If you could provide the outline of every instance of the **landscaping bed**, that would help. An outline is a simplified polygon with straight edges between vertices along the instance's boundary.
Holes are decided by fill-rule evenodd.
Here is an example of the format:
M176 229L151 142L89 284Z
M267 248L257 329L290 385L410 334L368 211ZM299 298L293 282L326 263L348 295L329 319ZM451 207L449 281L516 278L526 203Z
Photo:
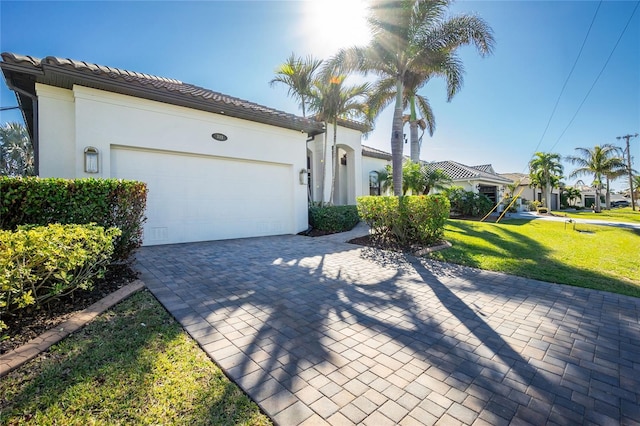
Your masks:
M78 290L69 297L57 300L40 309L33 307L23 309L19 315L2 318L9 328L0 332L1 339L0 344L0 355L18 347L46 331L55 327L68 319L71 315L84 309L131 282L137 278L137 273L125 264L112 265L108 268L104 278L96 281L92 291Z

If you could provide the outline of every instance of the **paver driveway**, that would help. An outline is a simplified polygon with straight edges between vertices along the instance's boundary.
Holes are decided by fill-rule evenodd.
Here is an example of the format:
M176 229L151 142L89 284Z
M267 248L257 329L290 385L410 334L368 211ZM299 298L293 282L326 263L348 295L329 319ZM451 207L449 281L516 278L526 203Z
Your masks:
M640 299L546 283L484 271L419 260L411 257L337 242L333 239L284 236L141 248L137 265L147 286L204 349L279 425L309 424L448 424L640 424Z

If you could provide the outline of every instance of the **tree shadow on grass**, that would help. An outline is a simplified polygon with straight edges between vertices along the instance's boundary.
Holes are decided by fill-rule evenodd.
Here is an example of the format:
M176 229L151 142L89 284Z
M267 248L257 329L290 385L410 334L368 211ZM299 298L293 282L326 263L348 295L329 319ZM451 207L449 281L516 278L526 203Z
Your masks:
M448 253L435 256L438 260L443 257L446 261L468 266L477 267L482 266L478 259L483 258L497 258L503 272L519 276L541 280L546 282L557 283L613 292L638 297L640 293L639 286L607 274L572 266L568 263L556 260L551 257L548 249L534 239L512 229L530 221L518 220L512 220L501 223L494 232L475 229L472 223L458 222L446 224L449 232L458 233L481 240L482 244L474 242L456 242L452 248L447 249ZM640 235L638 230L625 230L636 235ZM562 224L558 222L558 229L562 229ZM503 235L506 238L497 239ZM602 250L606 250L605 244Z
M619 319L620 309L593 313L583 308L590 297L573 299L571 293L545 283L530 285L523 279L512 279L462 267L455 271L400 254L365 249L300 237L278 237L143 248L140 264L146 284L227 373L280 424L293 424L303 421L314 412L325 419L338 412L358 423L390 401L407 405L396 411L401 414L425 412L465 416L472 410L490 423L523 418L529 421L581 422L593 418L593 404L606 393L591 395L588 386L595 374L617 394L618 419L622 418L621 398L636 398L631 382L621 383L620 374L640 367L629 356L638 341L632 335L633 323ZM599 350L587 340L601 336L601 323L608 323L611 333ZM596 355L608 360L615 356L622 360L618 367L597 364ZM576 387L592 402L572 400ZM632 303L624 315L637 315L638 306ZM616 339L623 335L629 339L623 350Z

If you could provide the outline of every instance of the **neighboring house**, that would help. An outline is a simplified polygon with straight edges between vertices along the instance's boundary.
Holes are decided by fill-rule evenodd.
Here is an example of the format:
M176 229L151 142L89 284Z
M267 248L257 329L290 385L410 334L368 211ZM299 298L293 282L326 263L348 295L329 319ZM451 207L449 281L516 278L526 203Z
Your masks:
M507 173L499 175L507 179L508 179L514 183L518 183L518 187L514 190L516 195L522 190L520 197L522 205L526 205L528 201L536 201L543 202L544 195L542 189L538 187L532 187L530 177L528 174L520 173ZM553 188L551 195L551 210L558 210L560 207L560 196L561 190L558 188Z
M581 206L587 208L591 208L595 203L596 193L596 189L593 187L585 184L584 180L579 180L572 186L580 191L581 195L575 202L575 206ZM619 201L626 201L630 202L630 198L626 198L623 194L618 194L610 193L610 202ZM604 202L606 195L605 187L600 192L601 199L604 207Z
M454 161L441 161L439 162L431 162L426 164L430 169L434 170L441 169L451 178L452 182L449 186L459 186L468 191L484 194L491 200L494 205L501 201L504 196L506 186L512 183L510 180L501 176L496 173L490 164L475 166L467 166Z
M452 179L450 186L460 186L465 190L485 194L494 204L501 200L507 185L512 183L512 181L497 174L490 164L477 166L467 166L454 161L439 161L441 162L422 163L433 170L441 169ZM368 191L370 195L385 195L377 181L377 171L384 169L387 165L391 165L391 154L380 150L362 145L363 168L363 192Z
M3 52L1 65L8 87L15 91L34 145L38 176L72 178L90 177L135 179L148 183L147 221L144 228L144 244L149 245L295 233L308 229L308 194L319 197L319 170L323 161L331 161L331 147L327 151L327 158L321 159L324 124L175 80L67 59L52 57L40 59ZM341 123L338 132L340 165L338 170L336 196L337 203L355 203L355 196L362 194L361 126L356 123ZM331 170L329 162L325 195L330 192ZM333 130L330 125L328 145L332 144ZM311 169L311 186L307 186L308 169Z

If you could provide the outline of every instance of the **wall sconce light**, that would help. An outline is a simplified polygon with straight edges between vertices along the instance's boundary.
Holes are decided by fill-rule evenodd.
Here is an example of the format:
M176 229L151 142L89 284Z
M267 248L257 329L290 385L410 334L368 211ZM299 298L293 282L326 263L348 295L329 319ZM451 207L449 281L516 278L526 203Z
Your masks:
M94 147L89 146L84 149L84 169L86 173L98 173L99 169L99 151Z
M309 170L305 169L301 169L299 173L299 181L300 185L308 185L308 176Z

